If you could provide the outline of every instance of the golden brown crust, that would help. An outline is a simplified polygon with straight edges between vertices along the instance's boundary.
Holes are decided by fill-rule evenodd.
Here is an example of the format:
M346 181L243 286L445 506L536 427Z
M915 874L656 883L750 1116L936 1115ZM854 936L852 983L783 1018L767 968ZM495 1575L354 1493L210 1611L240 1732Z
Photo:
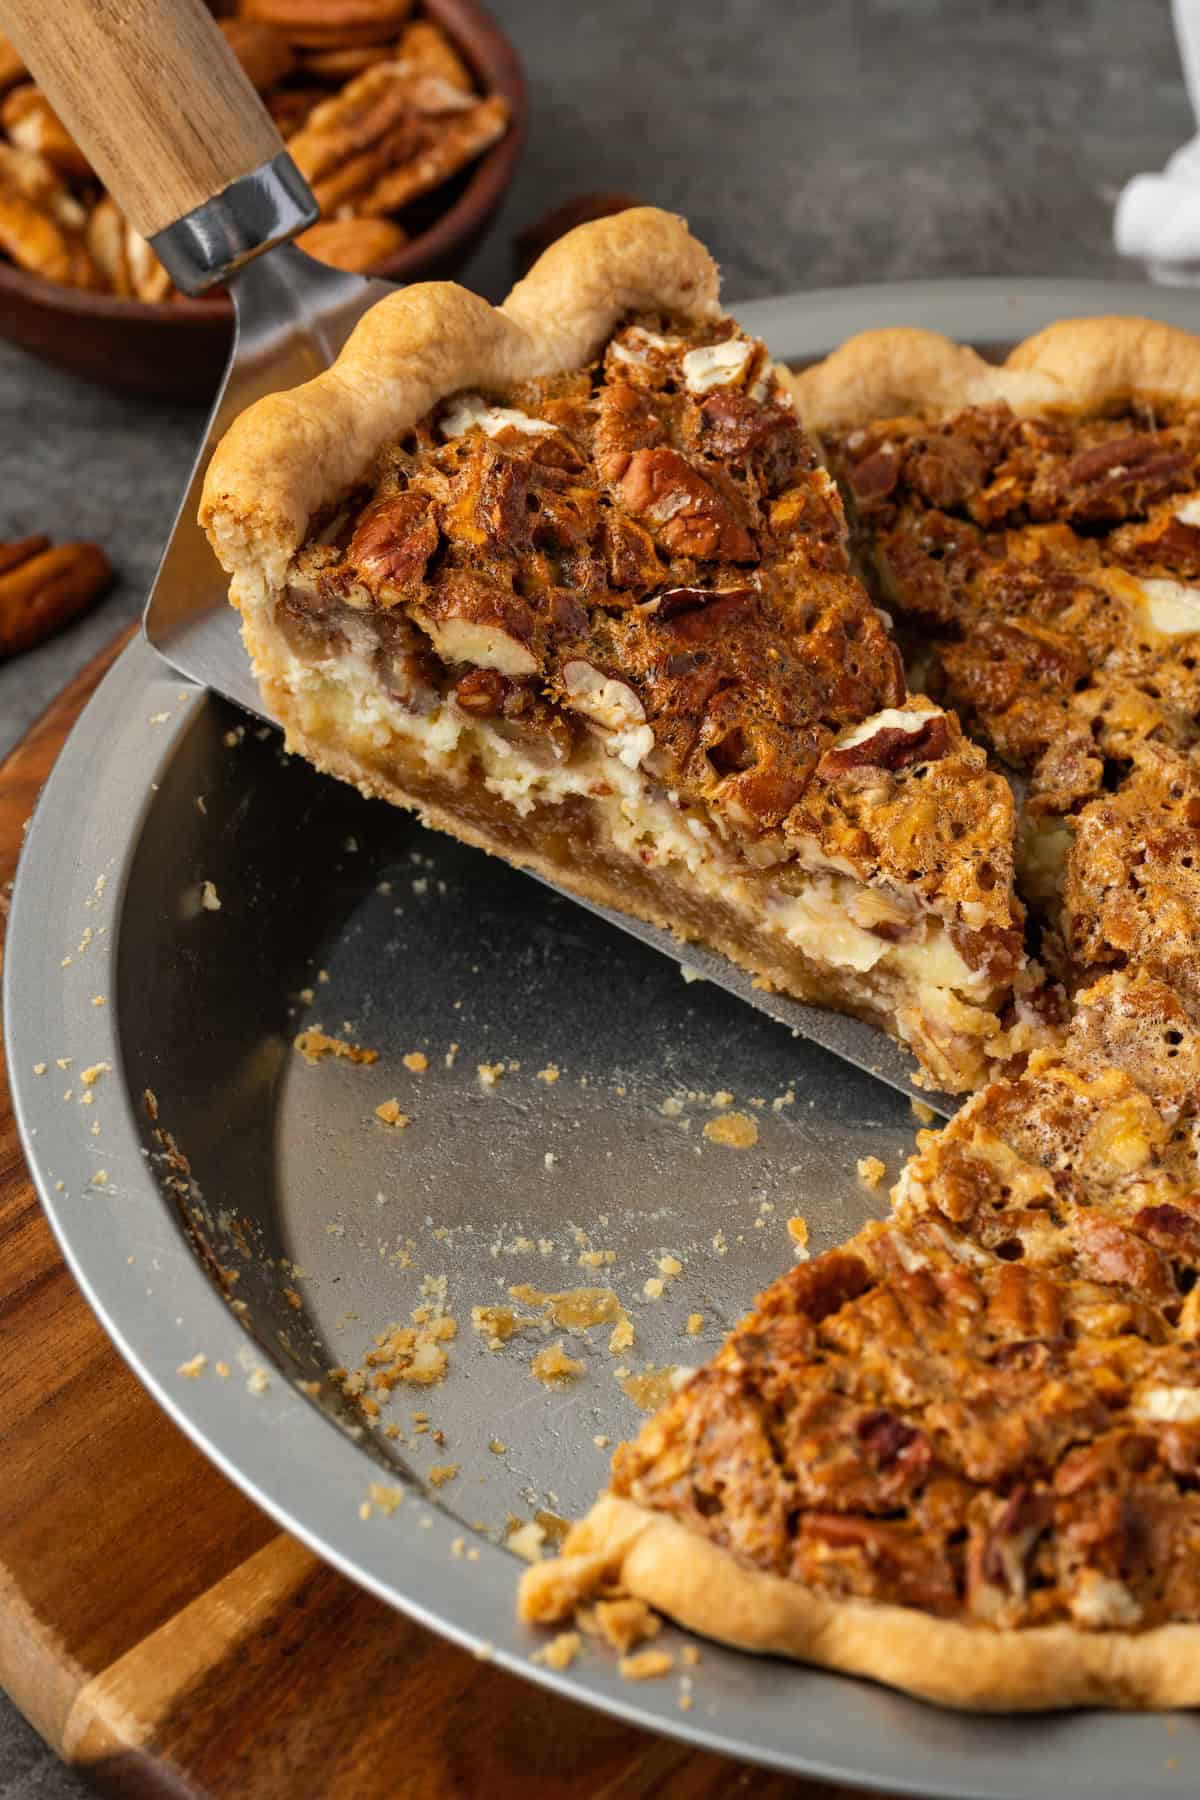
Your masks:
M218 446L206 478L199 519L234 579L279 578L288 557L303 542L311 517L358 478L385 442L403 432L446 396L468 387L496 388L538 375L562 372L586 362L624 314L661 309L699 320L716 314L717 267L677 216L638 207L570 233L549 249L498 310L454 283L422 283L389 296L366 313L331 367L301 387L265 397L242 414Z
M1003 1631L940 1619L907 1607L832 1599L781 1577L748 1568L727 1551L688 1531L674 1520L607 1493L567 1537L561 1557L532 1566L521 1579L520 1611L524 1620L548 1624L564 1618L598 1589L615 1587L654 1606L688 1628L744 1650L791 1657L845 1673L871 1677L947 1706L976 1711L1042 1710L1080 1706L1164 1708L1200 1705L1200 1626L1164 1625L1140 1634L1124 1631L1086 1632L1064 1625Z
M1050 411L1098 411L1116 402L1167 395L1178 400L1200 399L1200 340L1192 333L1147 319L1114 316L1058 321L1018 345L1000 367L986 363L974 350L936 332L905 328L882 329L856 335L820 363L790 378L805 424L817 431L906 414L927 415L1004 401L1020 416Z

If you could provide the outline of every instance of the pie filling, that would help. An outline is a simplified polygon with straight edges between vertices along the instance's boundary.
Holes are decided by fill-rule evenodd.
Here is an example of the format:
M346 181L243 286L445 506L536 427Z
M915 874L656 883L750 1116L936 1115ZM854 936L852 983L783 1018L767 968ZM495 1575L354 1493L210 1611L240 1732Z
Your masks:
M940 421L897 418L838 434L829 443L830 458L852 494L865 556L903 625L919 635L930 690L958 710L969 732L1023 778L1024 800L1019 835L1019 883L1043 930L1039 951L1070 988L1111 969L1148 968L1200 1006L1200 763L1200 413L1193 407L1147 404L1097 417L1017 418L1003 405L968 408Z
M701 327L655 316L620 328L591 367L490 394L458 393L384 450L360 487L316 519L279 592L249 627L260 673L295 745L320 765L429 812L439 823L603 900L714 945L774 986L879 1022L915 1050L925 1081L953 1091L972 1089L1044 1037L1012 902L1013 816L1009 790L942 707L908 693L886 625L849 572L842 507L762 349L727 320Z

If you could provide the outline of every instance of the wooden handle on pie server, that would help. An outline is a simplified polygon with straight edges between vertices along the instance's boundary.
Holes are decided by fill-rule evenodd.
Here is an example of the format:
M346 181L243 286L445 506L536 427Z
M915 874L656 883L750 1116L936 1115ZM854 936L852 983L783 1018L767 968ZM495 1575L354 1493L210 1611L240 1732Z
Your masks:
M202 0L0 0L0 22L59 116L137 230L150 238L283 151L280 135Z

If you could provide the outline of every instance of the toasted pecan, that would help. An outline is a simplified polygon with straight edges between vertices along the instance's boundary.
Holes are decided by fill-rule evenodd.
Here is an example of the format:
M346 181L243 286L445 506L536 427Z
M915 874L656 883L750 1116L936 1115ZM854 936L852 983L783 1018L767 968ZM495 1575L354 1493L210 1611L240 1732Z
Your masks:
M8 657L29 649L85 611L109 586L113 574L105 553L93 543L73 543L50 547L45 537L38 536L0 546L0 657Z
M365 272L390 257L407 242L407 235L399 225L389 219L341 218L321 221L296 238L297 245L322 262L355 273Z
M337 48L353 45L369 45L393 39L411 11L412 0L241 0L239 11L241 18L267 24L279 31L291 44L303 48Z

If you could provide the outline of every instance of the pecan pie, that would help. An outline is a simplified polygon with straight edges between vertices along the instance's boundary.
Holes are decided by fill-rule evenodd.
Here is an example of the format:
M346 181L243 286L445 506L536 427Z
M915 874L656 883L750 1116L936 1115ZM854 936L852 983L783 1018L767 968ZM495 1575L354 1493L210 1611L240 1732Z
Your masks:
M598 900L712 945L776 987L880 1022L913 1048L930 1083L961 1092L1029 1047L1042 1027L1023 999L1022 916L1012 897L1013 811L1009 788L941 706L908 691L886 624L848 568L842 505L762 347L718 310L715 266L675 218L637 208L573 231L548 251L498 311L449 284L409 288L372 309L329 371L304 387L260 402L237 422L212 460L201 516L227 569L264 696L294 747L323 769L422 813L429 822Z
M1063 1037L976 1095L941 1133L925 1133L894 1192L892 1217L778 1281L720 1351L616 1457L610 1490L566 1541L564 1557L529 1570L521 1594L525 1617L552 1621L596 1591L629 1593L731 1643L866 1674L950 1704L979 1709L1200 1704L1200 788L1200 496L1200 339L1139 320L1096 320L1058 325L1019 348L999 371L933 333L887 331L857 339L793 383L807 423L820 433L854 510L856 548L879 600L900 618L911 664L1007 769L1024 797L1019 882L1070 998Z
M1024 345L999 370L931 333L873 333L854 340L797 383L802 405L853 501L858 547L885 603L913 633L929 690L958 709L969 732L1023 781L1020 883L1041 920L1043 953L1071 987L1109 969L1143 967L1200 1005L1200 361L1200 344L1192 335L1143 321L1095 320L1059 324Z

